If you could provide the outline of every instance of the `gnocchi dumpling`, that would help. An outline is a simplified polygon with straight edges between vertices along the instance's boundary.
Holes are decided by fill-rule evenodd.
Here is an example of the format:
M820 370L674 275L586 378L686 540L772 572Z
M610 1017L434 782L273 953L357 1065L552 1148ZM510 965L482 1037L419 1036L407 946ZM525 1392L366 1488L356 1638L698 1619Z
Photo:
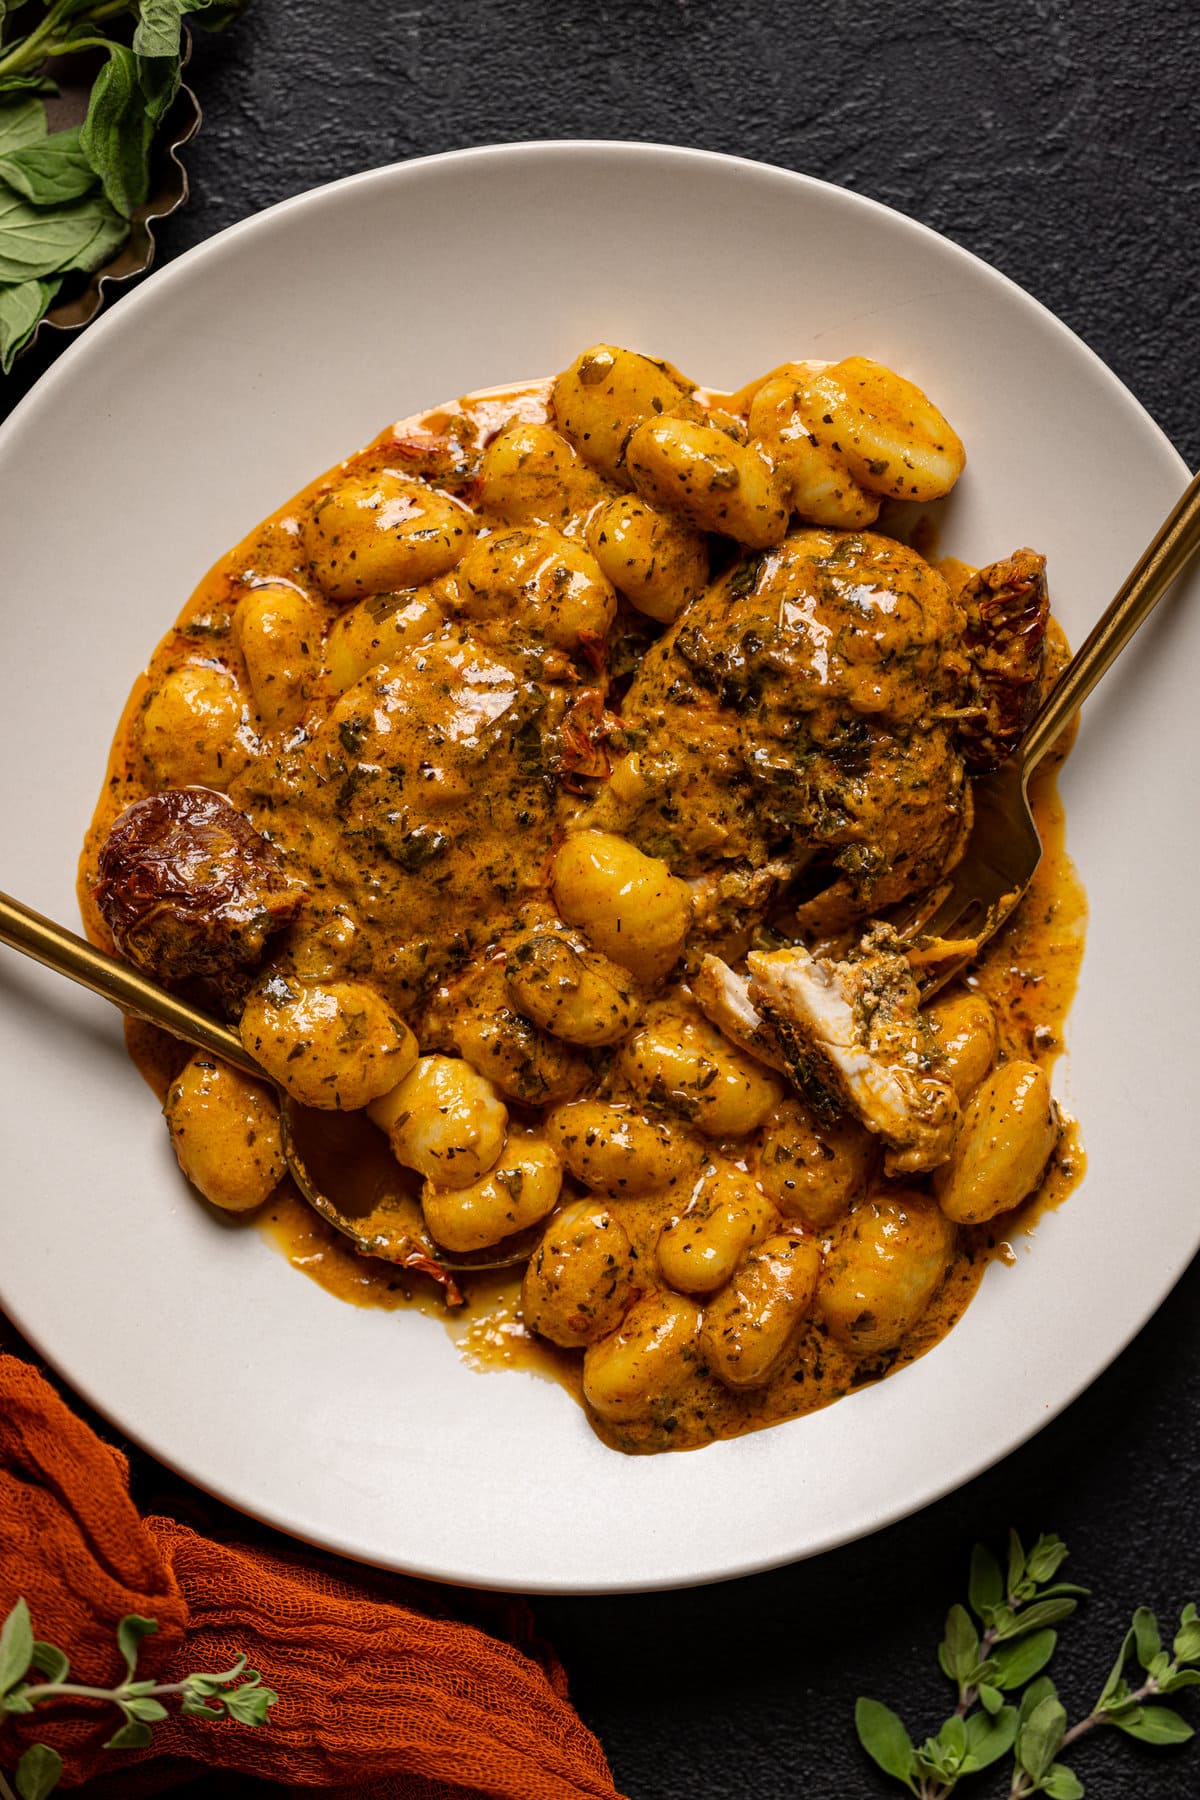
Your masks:
M705 538L676 515L651 506L648 501L633 495L618 495L594 510L588 520L586 536L589 549L610 582L641 612L660 623L670 623L703 590L709 575L709 557Z
M1037 1064L1016 1060L1001 1064L980 1083L964 1111L962 1124L949 1159L935 1174L934 1185L946 1217L962 1224L979 1224L1015 1208L1039 1187L1061 1131L1059 1114L1044 1070Z
M787 531L788 513L783 486L769 457L759 444L742 444L712 424L676 418L648 419L631 435L626 451L626 466L637 491L657 506L680 513L699 530L723 534L754 550L779 544Z
M462 1058L431 1054L415 1060L403 1080L367 1107L370 1118L387 1134L396 1159L444 1189L470 1187L496 1165L507 1139L508 1113L493 1084Z
M416 1060L417 1048L413 1034L372 987L356 981L309 982L277 972L266 979L248 999L238 1028L245 1048L281 1086L301 1104L320 1109L358 1110L387 1093Z
M301 719L312 696L321 663L323 620L320 610L302 590L288 582L270 581L253 586L239 602L234 621L235 637L244 660L257 715L269 729L294 725Z
M427 1179L422 1190L422 1205L426 1224L436 1242L451 1252L465 1253L489 1247L540 1222L554 1209L561 1188L562 1166L553 1148L541 1137L530 1131L510 1131L494 1166L479 1179L465 1186L446 1186Z
M921 1318L946 1277L956 1240L955 1228L930 1194L897 1188L873 1193L859 1203L836 1229L827 1252L818 1289L818 1306L829 1332L840 1342L863 1355L893 1350Z
M889 498L927 502L948 494L966 465L963 444L939 410L915 384L868 357L852 356L815 372L801 389L800 408L814 443L839 455L863 489Z
M594 1099L580 1099L554 1109L547 1118L547 1131L573 1177L587 1186L613 1195L646 1193L666 1189L694 1165L697 1153L685 1133L674 1130L631 1105Z
M466 556L460 570L460 610L506 638L516 628L568 653L585 643L602 639L614 619L617 604L615 591L587 548L548 526L529 526L481 538Z
M728 1387L736 1391L756 1388L768 1382L792 1349L812 1308L821 1270L821 1253L817 1240L795 1229L768 1235L753 1247L728 1285L705 1305L698 1348L712 1372Z
M672 875L665 862L645 854L620 836L591 829L570 833L555 857L551 876L555 898L563 918L581 928L598 950L648 984L659 980L675 965L682 951L692 916L692 895L686 883Z
M156 787L208 786L222 791L246 765L254 741L248 729L245 700L235 676L228 668L214 662L193 661L171 670L149 694L140 718L141 755Z
M312 579L331 600L346 602L386 591L419 586L447 573L458 563L474 536L473 517L462 504L425 484L385 468L372 475L348 477L315 498L304 524L304 546Z
M638 1266L633 1247L615 1207L593 1201L584 1201L565 1206L554 1218L526 1268L522 1284L521 1309L525 1325L562 1347L581 1348L616 1329L637 1294Z
M231 1066L202 1052L193 1056L168 1090L164 1111L176 1157L186 1178L214 1205L225 1211L244 1212L260 1206L270 1196L285 1172L277 1097L268 1084L254 1081Z
M779 1222L776 1210L751 1177L732 1165L707 1167L695 1186L684 1210L665 1224L657 1243L657 1264L665 1282L678 1291L699 1295L713 1294L728 1282L750 1246Z
M583 1390L586 1401L605 1420L616 1422L644 1419L657 1408L669 1407L696 1361L701 1312L694 1301L664 1289L646 1296L631 1307L617 1330L589 1345L584 1357Z
M623 478L626 446L631 433L645 418L671 412L699 415L690 384L671 365L616 346L598 344L581 354L553 383L551 408L559 427L585 460L610 477Z

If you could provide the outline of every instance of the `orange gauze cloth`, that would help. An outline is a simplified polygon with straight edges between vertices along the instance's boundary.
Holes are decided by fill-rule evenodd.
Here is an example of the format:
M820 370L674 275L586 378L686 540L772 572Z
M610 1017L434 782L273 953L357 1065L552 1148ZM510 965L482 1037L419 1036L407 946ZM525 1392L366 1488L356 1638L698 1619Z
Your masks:
M227 1669L243 1651L280 1698L260 1728L178 1717L156 1726L153 1746L141 1752L105 1751L100 1746L120 1722L115 1708L76 1701L8 1717L0 1731L0 1765L11 1769L24 1743L50 1742L64 1758L64 1787L96 1778L95 1794L154 1794L208 1768L235 1771L290 1788L372 1800L464 1800L475 1795L517 1800L619 1800L600 1746L568 1703L561 1667L533 1637L527 1603L388 1576L277 1540L268 1546L217 1542L168 1517L140 1517L129 1495L127 1461L77 1418L37 1370L10 1355L0 1355L0 1618L24 1594L37 1637L58 1645L71 1657L71 1680L108 1688L124 1676L114 1628L131 1611L158 1619L158 1633L142 1641L137 1677L176 1682L190 1671ZM526 1645L529 1653L454 1614L482 1619Z

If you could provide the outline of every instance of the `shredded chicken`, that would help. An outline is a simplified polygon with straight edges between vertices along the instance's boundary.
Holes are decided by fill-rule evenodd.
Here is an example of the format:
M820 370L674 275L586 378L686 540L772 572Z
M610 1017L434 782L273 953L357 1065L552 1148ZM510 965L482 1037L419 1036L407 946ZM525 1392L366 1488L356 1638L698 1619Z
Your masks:
M786 1073L788 1068L787 1058L775 1034L751 1002L746 978L738 975L716 955L704 956L698 975L691 982L693 997L707 1018L733 1042L767 1065Z
M917 987L908 964L890 928L878 926L865 936L855 957L840 962L813 956L801 946L770 953L750 953L745 1003L778 1042L790 1073L805 1092L835 1111L850 1111L890 1147L884 1163L889 1174L912 1174L936 1167L948 1157L960 1118L953 1087L938 1069L936 1048L919 1010ZM738 1015L735 1002L727 1000L731 1018Z

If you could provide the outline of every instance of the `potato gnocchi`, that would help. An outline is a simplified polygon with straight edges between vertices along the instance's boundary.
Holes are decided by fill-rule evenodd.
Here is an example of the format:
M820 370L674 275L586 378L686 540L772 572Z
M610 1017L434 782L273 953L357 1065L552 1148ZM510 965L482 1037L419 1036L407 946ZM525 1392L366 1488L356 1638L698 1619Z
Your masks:
M397 1270L369 1272L288 1194L275 1088L328 1112L367 1110L424 1217L429 1268L518 1238L538 1240L508 1284L464 1278L468 1343L542 1346L608 1443L627 1452L685 1448L808 1412L907 1362L946 1335L1022 1210L1065 1194L1082 1162L1048 1080L1081 952L1083 904L1063 850L1052 771L1043 766L1035 796L1047 849L1032 898L966 976L926 1008L886 910L933 885L958 853L970 816L971 777L1008 753L1063 658L1039 555L1024 549L981 569L933 559L922 507L948 494L966 465L962 441L914 381L863 356L785 362L730 395L700 388L667 361L598 343L552 380L480 394L397 424L272 516L208 574L133 689L80 867L89 933L228 1018L267 1077L261 1084L140 1030L138 1058L157 1081L181 1169L209 1203L232 1212L267 1206L305 1246L304 1265L335 1289L394 1303ZM398 1286L430 1307L435 1289L410 1271Z

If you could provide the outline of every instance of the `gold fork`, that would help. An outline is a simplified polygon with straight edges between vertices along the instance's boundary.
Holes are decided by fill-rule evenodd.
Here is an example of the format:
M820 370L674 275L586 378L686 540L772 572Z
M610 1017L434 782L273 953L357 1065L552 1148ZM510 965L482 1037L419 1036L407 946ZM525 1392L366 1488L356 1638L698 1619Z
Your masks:
M1043 850L1028 799L1029 776L1160 599L1200 550L1200 475L1194 478L1076 655L1070 662L1005 762L994 772L971 778L972 818L964 854L945 880L890 917L907 948L910 961L919 971L922 997L929 997L971 961L985 942L1003 925L1019 903L1039 863Z

